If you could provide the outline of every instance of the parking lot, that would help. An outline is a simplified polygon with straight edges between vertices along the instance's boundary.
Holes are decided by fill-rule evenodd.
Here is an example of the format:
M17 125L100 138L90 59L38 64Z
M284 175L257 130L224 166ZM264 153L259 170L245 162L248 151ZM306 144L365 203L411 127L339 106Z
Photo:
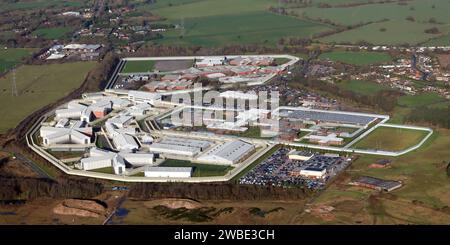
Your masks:
M289 148L281 148L272 154L272 155L242 177L238 180L240 184L247 184L268 186L267 185L288 187L291 186L304 186L310 189L323 189L328 181L341 172L351 163L342 157L334 157L317 154L307 161L290 160L288 157ZM326 177L322 179L312 179L292 174L293 173L310 167L321 168L325 168L327 172Z

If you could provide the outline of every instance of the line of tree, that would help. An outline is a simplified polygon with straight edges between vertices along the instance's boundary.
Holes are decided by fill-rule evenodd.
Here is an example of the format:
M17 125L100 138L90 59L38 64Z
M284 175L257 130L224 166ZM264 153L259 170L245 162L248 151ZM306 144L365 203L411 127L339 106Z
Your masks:
M286 188L270 186L242 185L231 183L197 183L193 184L185 183L139 183L134 185L130 188L129 197L141 199L160 198L185 198L201 200L295 200L304 199L312 195L312 191L306 188L296 187Z
M1 176L0 179L1 184L0 187L0 200L32 200L40 197L61 198L91 198L102 193L103 189L102 184L85 180L81 181L68 179L62 180L58 182L52 180L35 178L28 178L6 177Z

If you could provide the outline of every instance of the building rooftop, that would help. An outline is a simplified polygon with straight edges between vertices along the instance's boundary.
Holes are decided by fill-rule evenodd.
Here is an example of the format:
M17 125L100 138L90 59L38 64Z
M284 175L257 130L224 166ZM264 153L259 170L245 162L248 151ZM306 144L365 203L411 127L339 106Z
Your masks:
M149 166L145 168L145 171L150 172L192 172L193 168L191 167L157 167Z

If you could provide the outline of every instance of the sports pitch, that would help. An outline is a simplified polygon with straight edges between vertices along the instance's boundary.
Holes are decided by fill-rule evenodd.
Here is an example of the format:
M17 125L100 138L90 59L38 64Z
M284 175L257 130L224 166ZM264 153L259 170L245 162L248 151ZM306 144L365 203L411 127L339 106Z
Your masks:
M385 127L382 126L377 128L372 132L356 144L354 148L365 149L374 149L390 151L399 151L404 150L419 143L428 133L427 131L414 130L410 129L395 128Z

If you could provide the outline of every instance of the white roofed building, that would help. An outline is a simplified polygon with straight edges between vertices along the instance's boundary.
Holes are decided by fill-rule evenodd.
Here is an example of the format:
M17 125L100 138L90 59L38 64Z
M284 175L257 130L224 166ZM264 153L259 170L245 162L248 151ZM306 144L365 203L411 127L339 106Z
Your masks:
M122 151L131 151L139 149L139 146L133 136L126 134L118 134L114 136L113 135L112 140L114 145L117 150Z
M131 91L128 91L128 99L136 103L145 103L153 105L157 104L160 100L161 102L161 95L157 93L153 93L140 91L129 90Z
M188 178L192 176L193 168L191 167L146 167L144 171L144 173L145 177L162 178Z
M156 143L150 144L149 148L151 152L166 154L171 155L176 155L180 156L193 157L208 148L211 144L211 142L202 140L198 140L185 138L167 137Z
M252 153L255 148L252 144L245 142L241 140L237 140L235 141L225 142L214 147L196 159L200 161L213 164L228 165L236 164L251 153Z

